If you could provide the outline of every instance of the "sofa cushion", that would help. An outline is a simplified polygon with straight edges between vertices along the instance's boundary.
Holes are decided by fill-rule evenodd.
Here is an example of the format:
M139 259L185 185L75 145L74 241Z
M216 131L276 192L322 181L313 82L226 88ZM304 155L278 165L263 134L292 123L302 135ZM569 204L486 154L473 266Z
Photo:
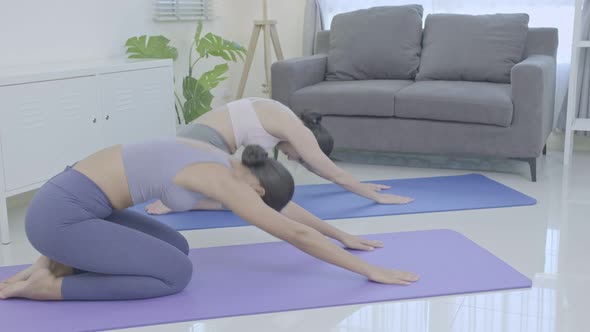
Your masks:
M395 98L395 117L460 122L493 125L507 127L511 125L513 114L513 104L511 98L511 86L507 84L502 84L483 82L446 81L422 81L407 87L397 92Z
M299 90L294 93L290 100L290 107L298 114L307 110L318 112L322 114L329 115L362 116L371 116L392 117L394 113L394 96L395 92L412 84L412 81L398 80L370 80L366 81L325 81Z
M383 79L414 79L418 69L420 58L422 31L422 19L423 7L418 5L378 7L336 15L332 21L331 27L326 80L360 80Z
M452 14L431 14L426 19L422 44L423 46L419 71L416 80L451 80L484 81L500 83L510 83L510 71L513 66L522 60L525 48L528 29L529 16L525 14L465 15Z

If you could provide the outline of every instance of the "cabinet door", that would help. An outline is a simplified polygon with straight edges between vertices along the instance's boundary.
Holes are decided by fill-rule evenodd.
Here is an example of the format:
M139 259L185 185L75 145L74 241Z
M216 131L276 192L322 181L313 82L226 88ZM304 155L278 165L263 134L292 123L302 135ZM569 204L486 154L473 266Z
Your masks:
M99 149L101 145L100 129L97 121L93 121L98 113L98 98L96 77L93 76L0 87L0 137L4 163L6 190L9 191L47 180L68 165Z
M104 141L107 146L118 144L132 143L162 137L174 137L176 133L172 72L172 67L162 67L100 75L101 92L102 118L104 133Z

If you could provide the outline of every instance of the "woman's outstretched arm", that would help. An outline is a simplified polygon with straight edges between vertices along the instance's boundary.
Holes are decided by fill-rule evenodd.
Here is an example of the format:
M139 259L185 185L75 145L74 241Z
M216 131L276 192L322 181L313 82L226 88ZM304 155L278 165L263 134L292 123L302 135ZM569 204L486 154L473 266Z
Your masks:
M388 189L391 187L385 185L360 182L350 174L339 167L326 156L321 150L315 138L310 130L301 123L295 123L291 120L291 125L282 124L285 139L292 145L301 158L307 168L314 173L323 178L339 185L347 190L374 201L383 204L404 204L413 201L410 198L388 194L380 193L381 190Z
M379 283L408 285L419 277L413 273L393 270L371 265L341 248L330 241L319 232L312 228L291 220L280 213L268 207L252 188L234 179L228 169L221 165L215 164L197 164L188 167L193 168L184 174L191 173L196 176L188 176L178 179L179 183L187 189L200 192L213 199L218 201L251 224L319 259L365 276L371 280Z
M294 202L291 202L280 212L292 220L299 222L312 228L327 236L340 242L348 248L358 250L371 250L382 247L384 245L379 241L364 239L360 237L349 234L334 227L313 215ZM220 203L210 199L201 201L191 210L228 210ZM169 213L170 209L165 206L160 200L146 206L146 211L150 214L160 215Z
M368 240L345 232L325 222L309 212L294 202L289 202L281 212L283 214L290 219L311 227L324 235L340 242L348 248L358 250L372 250L383 247L382 242L375 240Z

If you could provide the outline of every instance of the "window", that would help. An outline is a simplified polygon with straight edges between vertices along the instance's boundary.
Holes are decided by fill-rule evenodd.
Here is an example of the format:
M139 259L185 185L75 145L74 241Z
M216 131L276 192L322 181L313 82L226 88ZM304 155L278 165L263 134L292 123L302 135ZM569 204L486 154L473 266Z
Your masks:
M187 21L208 20L212 19L213 15L212 0L154 0L154 19L157 21Z

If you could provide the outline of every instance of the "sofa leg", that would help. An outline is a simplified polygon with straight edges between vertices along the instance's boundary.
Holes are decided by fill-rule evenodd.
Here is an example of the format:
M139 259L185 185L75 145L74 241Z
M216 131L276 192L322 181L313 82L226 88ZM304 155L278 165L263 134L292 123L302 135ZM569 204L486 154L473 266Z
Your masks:
M547 154L547 146L546 143L543 149L542 154L545 155Z
M527 158L527 162L528 162L530 167L531 177L532 182L536 182L537 180L537 165L536 158Z
M530 168L531 178L532 182L536 182L537 174L537 158L509 158L513 160L523 161L528 163Z

